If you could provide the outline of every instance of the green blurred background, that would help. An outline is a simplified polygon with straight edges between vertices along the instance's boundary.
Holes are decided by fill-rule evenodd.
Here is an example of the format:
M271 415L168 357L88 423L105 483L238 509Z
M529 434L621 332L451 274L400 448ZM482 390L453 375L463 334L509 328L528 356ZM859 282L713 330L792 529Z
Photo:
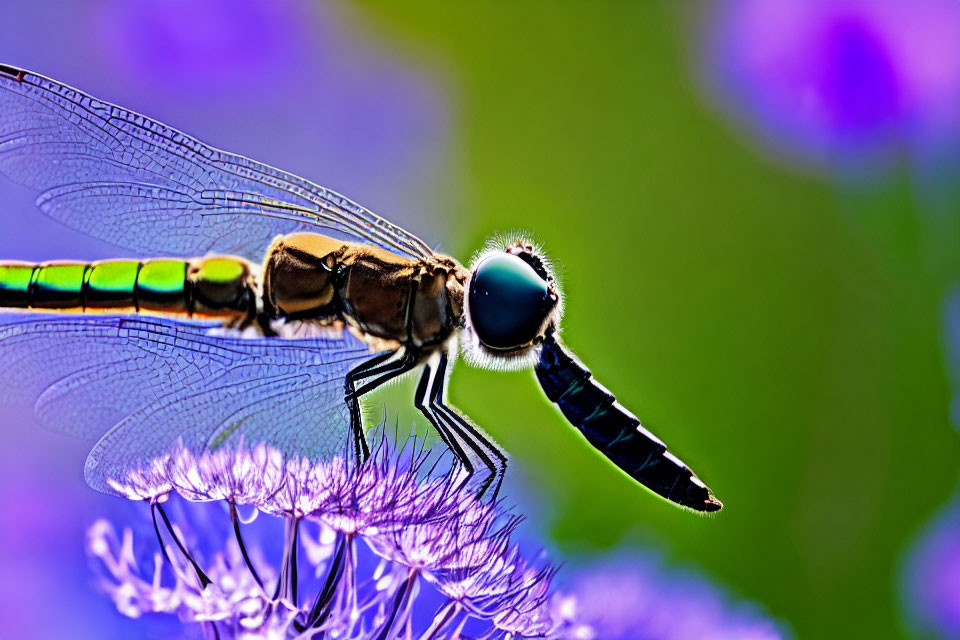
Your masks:
M541 517L562 550L583 551L640 541L664 549L673 564L697 566L792 624L800 638L906 636L897 598L898 565L909 539L956 488L959 445L948 421L949 395L942 345L942 295L959 272L953 193L931 202L920 197L906 172L887 174L882 182L839 183L827 174L794 169L758 151L705 100L697 84L696 36L702 5L648 0L631 3L400 3L366 0L348 14L371 38L441 76L452 94L455 156L451 182L436 185L453 203L443 248L466 261L494 231L529 230L559 265L566 299L564 338L601 380L711 486L727 507L715 518L699 518L651 496L594 453L543 397L532 374L457 369L450 384L453 402L494 435L518 462Z

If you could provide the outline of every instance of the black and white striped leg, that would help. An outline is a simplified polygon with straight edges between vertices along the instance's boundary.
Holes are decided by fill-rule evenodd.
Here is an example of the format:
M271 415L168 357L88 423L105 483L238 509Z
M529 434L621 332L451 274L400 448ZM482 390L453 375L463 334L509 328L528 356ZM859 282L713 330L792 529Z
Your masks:
M345 377L345 401L350 412L350 422L354 435L356 459L358 464L366 461L370 454L364 435L360 402L361 397L385 383L413 369L417 363L417 356L407 348L379 355L351 370Z
M473 473L473 465L454 433L448 429L446 421L440 418L435 412L432 400L432 391L437 378L435 369L428 363L422 372L415 397L415 405L434 427L438 434L467 472L469 478Z
M444 402L449 361L447 354L443 352L436 363L434 368L427 364L418 389L417 406L431 422L463 465L469 475L473 474L473 466L466 449L476 456L488 470L488 476L481 482L478 496L482 497L495 482L493 499L498 495L507 464L507 458L499 448L495 445L476 427Z
M495 481L494 491L492 495L493 499L497 498L507 466L507 456L482 431L444 402L448 364L448 356L445 352L441 357L438 366L438 384L436 384L432 398L432 406L447 419L449 427L466 442L489 470L489 474L482 484L478 495L482 496Z
M394 352L387 352L374 357L351 370L345 375L345 398L350 414L350 424L354 439L354 449L356 460L358 464L366 460L369 456L369 450L364 436L358 395L354 392L356 383L366 375L368 371L374 369L395 355Z

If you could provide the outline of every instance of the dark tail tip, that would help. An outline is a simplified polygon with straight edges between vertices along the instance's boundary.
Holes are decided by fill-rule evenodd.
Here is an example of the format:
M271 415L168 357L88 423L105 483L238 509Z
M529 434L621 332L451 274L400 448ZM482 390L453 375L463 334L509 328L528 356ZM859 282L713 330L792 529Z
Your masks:
M720 511L723 507L723 503L715 497L712 491L708 488L706 488L707 496L699 508L693 507L697 510L709 513Z
M702 510L706 512L715 512L721 510L724 505L711 494L710 498L704 503L704 507Z

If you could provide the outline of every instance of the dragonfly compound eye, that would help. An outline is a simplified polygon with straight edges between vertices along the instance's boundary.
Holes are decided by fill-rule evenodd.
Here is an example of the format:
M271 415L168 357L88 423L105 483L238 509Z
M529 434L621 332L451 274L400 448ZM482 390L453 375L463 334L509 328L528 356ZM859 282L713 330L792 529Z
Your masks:
M518 256L506 253L494 253L483 258L475 268L471 281L468 297L470 321L481 343L490 349L499 350L509 350L518 349L528 345L536 339L556 304L556 297L547 281L529 264Z

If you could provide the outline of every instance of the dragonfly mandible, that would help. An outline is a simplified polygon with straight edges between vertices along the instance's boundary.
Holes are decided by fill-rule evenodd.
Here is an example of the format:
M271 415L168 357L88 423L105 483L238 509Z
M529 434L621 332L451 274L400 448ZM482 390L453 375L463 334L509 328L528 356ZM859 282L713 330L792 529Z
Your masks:
M486 249L469 268L341 195L292 174L211 147L175 129L32 72L0 64L0 173L39 191L37 203L43 213L71 227L132 251L170 257L83 263L0 263L0 359L5 386L36 393L36 412L51 428L96 440L85 467L85 478L93 488L112 493L111 480L146 464L178 441L197 451L243 442L266 442L289 456L330 457L351 448L360 461L368 455L359 398L413 369L421 371L414 402L469 473L485 469L481 492L503 479L508 457L483 431L445 401L452 362L462 353L469 363L495 368L533 368L544 393L589 442L635 480L675 503L698 511L716 511L722 506L707 487L601 385L558 339L562 295L542 251L522 240Z

